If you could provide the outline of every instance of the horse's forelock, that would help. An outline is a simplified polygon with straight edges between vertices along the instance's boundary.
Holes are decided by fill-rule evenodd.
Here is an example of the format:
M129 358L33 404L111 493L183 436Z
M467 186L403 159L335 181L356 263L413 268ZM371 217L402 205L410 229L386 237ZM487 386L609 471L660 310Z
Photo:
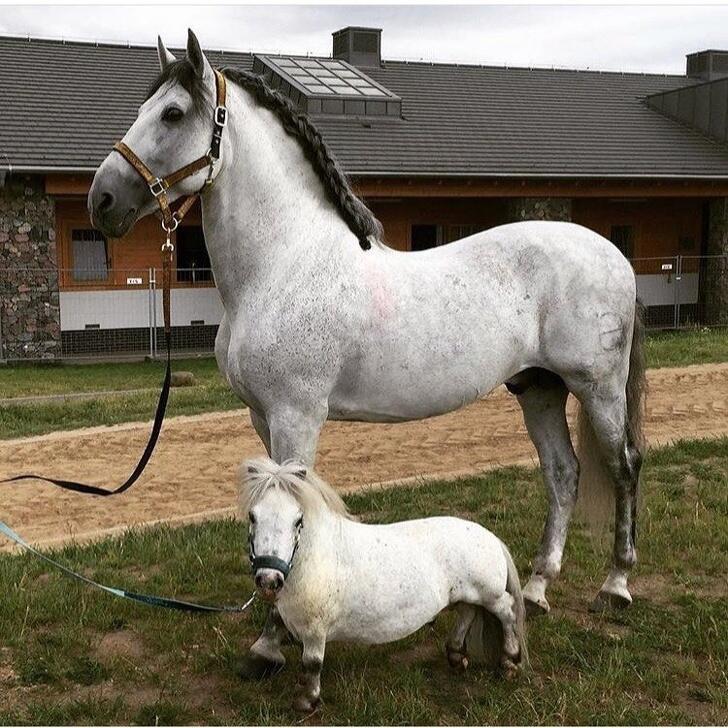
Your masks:
M190 95L195 105L203 105L205 97L203 84L191 63L185 58L169 63L152 83L148 89L145 101L148 100L158 92L163 86L169 82L175 83L181 85Z
M251 507L271 489L280 489L294 497L306 513L314 513L322 507L327 508L337 514L346 518L350 518L345 503L331 486L313 472L305 469L297 461L287 461L280 465L268 458L261 457L244 462L241 469L240 513L242 517L246 517ZM305 478L301 476L302 470L306 470Z

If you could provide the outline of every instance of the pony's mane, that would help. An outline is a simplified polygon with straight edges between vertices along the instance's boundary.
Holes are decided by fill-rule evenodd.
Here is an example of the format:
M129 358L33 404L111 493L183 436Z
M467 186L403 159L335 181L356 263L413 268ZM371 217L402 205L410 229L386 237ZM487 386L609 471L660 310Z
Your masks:
M371 238L381 241L383 234L382 225L361 199L353 191L345 174L309 117L299 111L287 97L269 87L263 78L253 73L227 67L222 69L225 77L248 92L258 104L274 113L287 133L299 143L307 159L320 179L329 198L335 206L350 229L357 237L362 248L366 250L371 247ZM168 81L180 83L190 94L195 102L199 103L204 97L202 88L191 64L186 58L169 64L149 88L148 99Z
M239 506L241 515L246 518L251 507L271 489L279 489L293 496L300 504L304 512L314 512L322 506L347 519L351 518L344 502L334 489L311 470L307 470L294 460L285 461L281 466L265 456L245 461L241 468L242 485L241 485ZM301 475L305 470L305 476Z

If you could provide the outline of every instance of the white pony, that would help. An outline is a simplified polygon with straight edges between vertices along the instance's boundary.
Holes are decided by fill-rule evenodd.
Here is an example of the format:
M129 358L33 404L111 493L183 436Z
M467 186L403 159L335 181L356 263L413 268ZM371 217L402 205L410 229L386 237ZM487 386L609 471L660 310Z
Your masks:
M285 626L302 645L302 688L293 705L306 713L314 709L320 697L320 674L327 642L352 641L374 645L404 638L432 620L445 608L456 607L458 618L446 646L448 660L454 668L467 668L468 658L491 661L494 655L507 678L513 677L527 657L524 622L525 610L517 571L507 547L493 534L476 523L452 517L427 518L382 525L366 525L351 519L341 498L322 480L293 460L280 466L266 457L244 463L240 505L241 516L248 519L250 555L258 594L274 604ZM279 648L272 653L266 640L259 639L250 650L267 663L282 667L286 660ZM494 618L501 625L499 630L488 629Z
M228 113L219 160L202 195L204 235L225 313L216 340L217 361L231 387L249 407L252 422L273 460L314 463L321 428L327 419L391 422L425 418L459 408L505 383L517 397L540 460L550 504L544 533L524 595L530 610L548 612L547 585L559 575L568 527L577 496L603 495L601 517L615 519L613 564L594 605L626 606L632 601L626 580L635 560L635 524L641 455L642 343L634 273L629 263L608 240L577 224L532 221L501 226L435 249L416 253L395 252L381 243L381 227L349 186L315 127L257 75L226 68ZM161 73L123 140L157 175L165 176L209 150L215 102L215 75L191 32L185 60L177 60L159 43ZM114 151L99 167L88 195L93 224L113 238L122 237L138 219L156 210L154 195L126 159ZM575 454L564 412L569 392L581 402L579 461ZM209 171L203 170L167 190L171 200L200 190ZM283 636L273 617L266 634L272 651Z

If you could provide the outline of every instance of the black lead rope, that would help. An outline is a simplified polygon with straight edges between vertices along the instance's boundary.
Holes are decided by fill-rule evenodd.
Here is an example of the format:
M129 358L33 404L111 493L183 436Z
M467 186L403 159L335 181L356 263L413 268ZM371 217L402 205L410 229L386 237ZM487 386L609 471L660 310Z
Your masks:
M122 493L130 488L141 476L154 451L161 429L166 411L171 383L171 371L170 336L169 332L165 332L166 347L167 351L166 360L166 371L157 406L151 433L145 449L134 470L125 482L114 489L107 489L97 486L64 479L58 479L35 474L24 474L0 480L0 483L7 483L33 479L50 483L62 489L83 494L105 497Z

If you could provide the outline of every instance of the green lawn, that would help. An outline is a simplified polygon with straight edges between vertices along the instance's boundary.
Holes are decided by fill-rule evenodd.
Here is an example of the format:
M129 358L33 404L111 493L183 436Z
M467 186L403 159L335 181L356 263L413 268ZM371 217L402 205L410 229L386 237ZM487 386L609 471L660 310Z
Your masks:
M634 604L628 611L591 616L585 609L605 574L606 554L576 526L571 533L561 581L551 590L552 614L528 624L532 672L511 683L476 668L462 675L449 671L442 649L452 615L442 615L435 624L400 642L385 646L329 645L322 677L323 705L311 724L725 724L728 720L728 483L728 439L682 443L649 454L644 472L642 513L639 526L639 562L633 582ZM290 666L267 683L246 683L235 674L239 661L263 623L263 608L258 604L251 616L195 616L153 609L122 601L67 580L30 557L1 555L0 560L0 682L0 723L7 724L289 724L299 719L288 707L297 680L297 648L285 647ZM244 527L231 519L178 529L157 528L90 546L64 548L56 556L97 580L140 590L213 603L241 602L250 592ZM457 512L487 525L510 545L524 579L538 541L545 510L545 496L536 471L509 467L481 477L349 497L350 508L371 522Z
M0 406L0 439L28 436L57 430L151 419L163 373L163 363L146 361L129 363L70 365L20 365L0 367L0 398L91 392L134 390L148 388L148 392L100 396L89 399L27 404L5 404ZM680 332L662 332L651 334L647 342L648 366L657 367L728 361L728 329L696 330ZM173 361L174 370L193 371L198 381L198 386L173 391L170 399L169 416L234 409L243 406L221 379L214 358L199 358Z

